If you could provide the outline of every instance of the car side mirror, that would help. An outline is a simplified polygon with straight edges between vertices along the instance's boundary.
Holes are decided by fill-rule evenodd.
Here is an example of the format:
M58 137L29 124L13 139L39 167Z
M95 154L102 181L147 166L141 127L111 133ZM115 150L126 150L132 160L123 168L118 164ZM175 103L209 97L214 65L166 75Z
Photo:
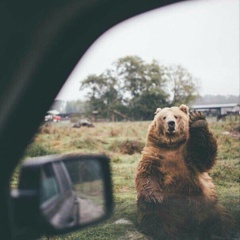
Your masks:
M108 218L112 212L113 206L112 186L110 173L109 158L104 155L90 155L70 154L68 155L53 155L33 158L25 162L21 169L19 185L18 189L12 191L12 196L14 207L14 212L15 226L21 237L28 238L24 234L30 234L33 238L30 228L36 235L49 234L58 234L70 232L101 221ZM28 229L30 231L22 231Z

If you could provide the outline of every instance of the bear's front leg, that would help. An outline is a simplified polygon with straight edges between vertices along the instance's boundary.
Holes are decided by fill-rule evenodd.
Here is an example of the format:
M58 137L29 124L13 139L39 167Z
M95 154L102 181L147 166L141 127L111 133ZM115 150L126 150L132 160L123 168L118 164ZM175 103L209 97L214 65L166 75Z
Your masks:
M162 220L159 214L159 208L162 204L163 200L163 196L162 189L160 185L160 180L154 173L153 167L149 164L144 163L140 162L135 180L135 184L137 192L137 214L138 230L144 234L151 237L152 240L168 239L164 235L164 230ZM149 175L151 171L152 175Z
M163 199L162 189L161 188L159 182L159 178L158 180L156 176L148 176L147 174L143 173L139 173L136 177L135 182L137 193L137 198L148 203L162 203Z
M195 111L190 113L190 120L189 124L190 130L190 137L188 141L187 150L187 159L188 163L195 165L198 169L199 170L203 172L208 170L211 169L214 164L215 164L217 152L217 143L211 132L209 131L208 124L205 117L203 113L199 111Z
M159 172L160 165L160 161L158 157L147 154L143 154L142 157L141 161L139 162L135 179L135 185L137 193L137 198L149 203L160 203L163 201L162 186L163 176L161 172L160 170Z

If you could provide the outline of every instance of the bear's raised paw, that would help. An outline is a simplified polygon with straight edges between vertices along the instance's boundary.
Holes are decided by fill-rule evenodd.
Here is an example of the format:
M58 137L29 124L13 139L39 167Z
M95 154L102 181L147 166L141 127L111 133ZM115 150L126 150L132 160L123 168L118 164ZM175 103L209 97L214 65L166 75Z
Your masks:
M190 127L192 128L199 127L203 127L207 126L207 123L206 118L203 112L199 111L192 111L189 116L190 120Z

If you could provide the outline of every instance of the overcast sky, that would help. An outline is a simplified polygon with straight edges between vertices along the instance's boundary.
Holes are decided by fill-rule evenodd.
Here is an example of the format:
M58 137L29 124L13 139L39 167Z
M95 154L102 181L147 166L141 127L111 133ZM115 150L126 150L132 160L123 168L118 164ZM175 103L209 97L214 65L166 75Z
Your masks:
M180 64L189 71L192 75L200 80L201 89L199 94L204 95L204 94L239 95L239 0L194 0L162 8L137 16L118 25L108 31L99 38L90 48L78 64L72 73L56 99L69 100L83 99L85 93L79 91L80 83L88 74L99 74L108 68L110 68L112 63L119 58L129 55L136 55L142 58L145 62L150 62L154 59L164 64Z

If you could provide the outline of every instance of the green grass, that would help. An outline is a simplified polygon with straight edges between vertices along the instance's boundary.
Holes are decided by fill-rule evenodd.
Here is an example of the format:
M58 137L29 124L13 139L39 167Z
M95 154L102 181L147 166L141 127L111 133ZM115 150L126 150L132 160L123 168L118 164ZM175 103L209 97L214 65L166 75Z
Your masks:
M40 155L46 152L46 154L55 153L68 153L72 152L85 153L106 153L111 159L112 176L114 187L114 193L115 207L114 212L110 219L96 226L90 227L77 232L65 235L50 237L50 239L67 239L71 240L78 239L110 240L137 239L148 239L136 232L136 193L134 185L134 181L137 165L141 157L141 149L145 142L148 126L150 122L121 122L117 123L96 123L94 128L82 128L76 129L66 124L55 124L51 126L44 126L40 128L39 132L35 137L34 144L26 151L26 157L35 156L38 151ZM220 202L226 207L236 220L237 226L240 226L240 207L239 200L240 194L239 190L240 178L239 145L239 139L232 137L231 134L224 134L224 132L229 131L239 126L239 122L229 121L224 122L210 122L210 127L218 141L218 161L216 165L212 170L210 174L217 187ZM133 224L113 224L120 219L129 219ZM14 175L13 182L16 183L18 176ZM32 151L34 154L27 154ZM240 230L236 229L239 235ZM48 239L44 237L40 239Z

